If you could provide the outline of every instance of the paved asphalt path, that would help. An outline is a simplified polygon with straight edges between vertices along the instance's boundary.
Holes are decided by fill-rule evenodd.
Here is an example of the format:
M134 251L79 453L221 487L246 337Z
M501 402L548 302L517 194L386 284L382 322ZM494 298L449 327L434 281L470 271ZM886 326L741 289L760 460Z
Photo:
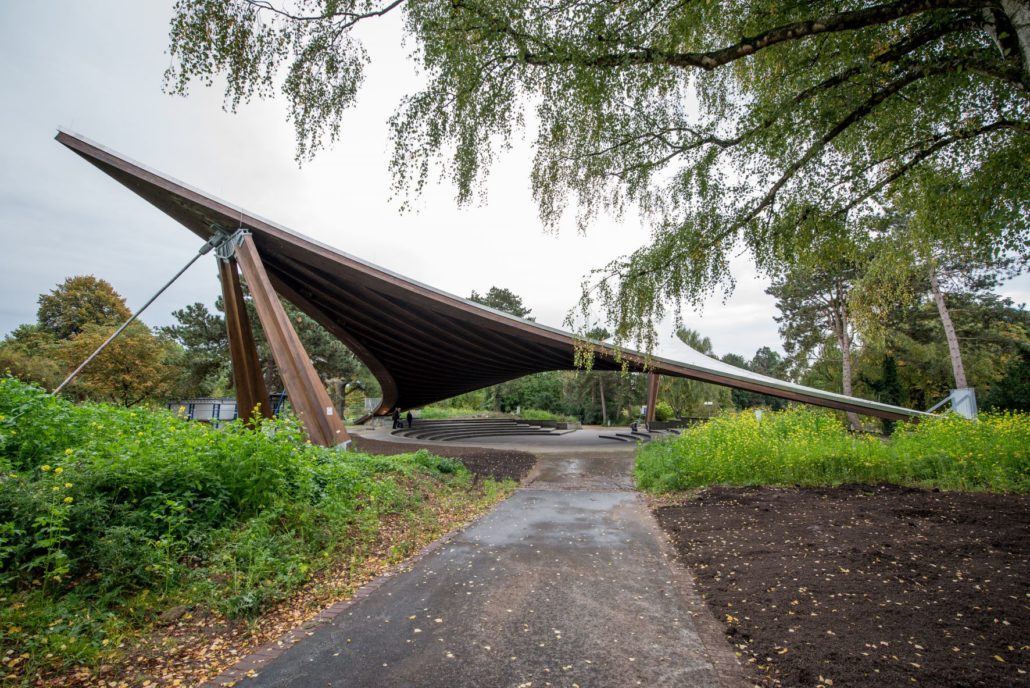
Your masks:
M725 641L708 643L716 654L709 654L693 619L705 624L703 607L690 590L689 578L667 559L663 537L641 499L631 488L632 455L608 456L543 457L524 487L488 515L324 625L239 685L247 687L377 687L412 686L442 687L636 686L724 686L738 683L727 675Z

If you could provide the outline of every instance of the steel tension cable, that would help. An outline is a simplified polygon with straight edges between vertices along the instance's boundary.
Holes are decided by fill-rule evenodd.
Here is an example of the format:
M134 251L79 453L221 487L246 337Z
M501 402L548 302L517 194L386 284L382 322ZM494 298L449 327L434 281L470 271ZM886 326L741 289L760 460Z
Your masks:
M145 303L74 370L66 378L51 394L55 395L59 393L92 361L128 327L149 306L202 256L217 248L232 239L235 235L230 235L219 229L209 240L202 245L197 253L167 282Z

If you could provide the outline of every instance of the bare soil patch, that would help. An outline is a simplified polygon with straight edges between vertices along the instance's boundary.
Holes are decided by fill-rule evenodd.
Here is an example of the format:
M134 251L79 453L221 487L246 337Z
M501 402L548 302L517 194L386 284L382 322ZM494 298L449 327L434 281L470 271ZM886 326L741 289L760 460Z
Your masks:
M353 439L354 445L360 451L372 454L391 455L413 452L424 448L436 455L460 460L476 477L519 481L527 475L536 462L536 457L529 452L511 450L458 446L444 446L437 444L408 442L399 443L367 438L355 435Z
M930 491L890 486L847 485L836 488L712 488L652 508L716 617L724 624L726 636L760 685L813 686L985 686L1030 685L1030 501L1028 496Z

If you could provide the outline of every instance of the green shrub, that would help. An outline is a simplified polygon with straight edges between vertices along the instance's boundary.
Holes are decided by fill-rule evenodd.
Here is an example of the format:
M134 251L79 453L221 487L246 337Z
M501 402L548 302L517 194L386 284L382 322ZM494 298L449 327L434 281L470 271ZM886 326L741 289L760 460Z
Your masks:
M665 401L659 401L655 407L655 420L662 422L672 420L675 416L675 411L669 403Z
M563 422L578 422L577 418L573 416L558 414L543 409L533 408L522 409L519 417L524 420L539 420Z
M489 417L500 415L495 413L476 408L441 406L425 406L419 412L418 418L428 420L435 420L455 418L466 418Z
M412 455L412 460L424 467L444 474L457 473L465 470L464 466L461 462L451 458L437 456L424 449L420 449Z
M766 412L760 422L753 413L728 414L684 431L676 438L644 445L639 452L634 473L640 488L652 492L667 492L714 484L739 485L830 485L848 482L876 483L881 482L964 490L983 489L1017 492L1030 492L1030 414L983 414L976 423L951 415L900 424L891 440L850 434L836 413L800 407L780 412Z
M133 410L105 405L76 405L7 376L0 378L0 584L5 602L0 608L0 640L30 655L29 663L87 662L102 656L105 637L146 622L158 612L183 600L217 609L229 616L251 616L293 591L318 570L343 557L358 557L375 543L382 520L396 514L414 521L427 518L430 500L466 493L472 478L461 463L422 451L400 456L371 456L326 449L308 444L299 424L290 418L264 422L255 430L235 421L219 429L186 420L168 411Z

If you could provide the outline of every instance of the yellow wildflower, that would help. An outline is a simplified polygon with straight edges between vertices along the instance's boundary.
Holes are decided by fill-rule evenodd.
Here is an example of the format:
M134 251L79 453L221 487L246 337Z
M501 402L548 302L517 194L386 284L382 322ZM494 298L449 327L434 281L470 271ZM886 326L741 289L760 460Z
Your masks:
M74 500L74 498L70 496L66 496L63 501L68 504L71 504Z

